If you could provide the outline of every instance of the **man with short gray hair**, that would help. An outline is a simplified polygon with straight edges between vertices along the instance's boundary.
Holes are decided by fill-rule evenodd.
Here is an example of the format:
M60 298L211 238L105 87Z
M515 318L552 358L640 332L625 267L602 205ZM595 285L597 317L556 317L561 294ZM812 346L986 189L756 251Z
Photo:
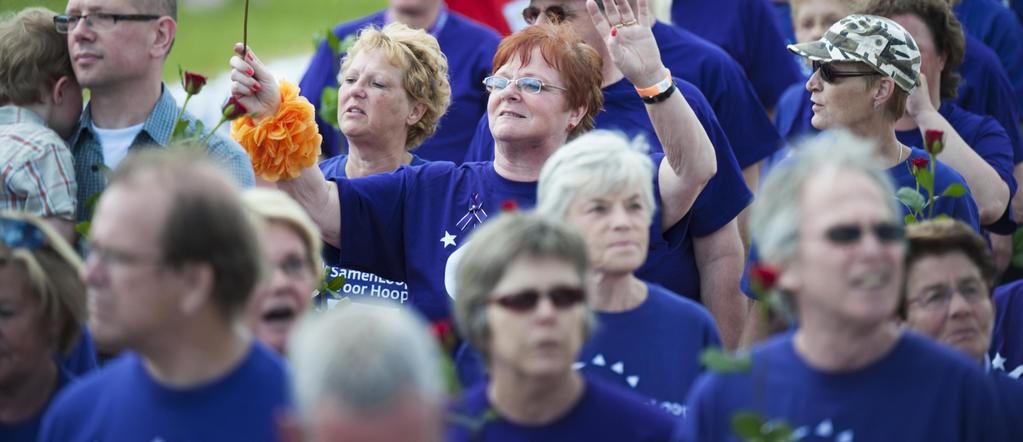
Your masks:
M829 134L798 147L792 159L769 174L751 213L753 239L765 263L773 268L777 282L773 290L784 293L799 319L795 331L776 336L752 349L749 370L731 374L709 373L698 380L689 397L685 430L686 440L705 442L733 440L731 420L741 412L754 413L765 422L790 426L793 440L816 437L837 441L1000 441L1004 439L1005 418L996 406L994 389L977 364L932 341L901 329L894 319L903 281L904 231L890 181L868 142L841 133Z
M347 303L317 316L307 318L292 334L289 344L289 357L292 370L292 389L296 398L297 416L286 419L282 425L282 432L289 441L325 441L428 442L441 440L444 391L438 346L430 336L426 323L409 310L383 306Z

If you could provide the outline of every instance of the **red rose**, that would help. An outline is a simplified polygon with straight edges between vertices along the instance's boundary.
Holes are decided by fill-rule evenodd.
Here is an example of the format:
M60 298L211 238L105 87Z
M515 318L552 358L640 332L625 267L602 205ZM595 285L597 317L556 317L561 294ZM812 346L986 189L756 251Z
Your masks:
M759 291L770 291L775 285L779 277L779 273L777 269L763 264L756 264L750 271L750 279L754 288Z
M207 77L191 72L185 71L182 80L182 85L185 91L189 95L194 95L199 93L207 81Z
M929 160L926 158L914 158L909 161L914 169L923 169L927 168L929 164Z
M936 156L943 150L944 144L943 142L944 132L939 130L926 130L924 143L925 150L931 154Z
M504 212L514 212L518 210L518 206L515 200L508 199L501 202L501 210Z
M431 324L431 332L435 337L442 342L452 333L452 326L449 320L440 320Z
M232 96L226 102L222 109L222 118L228 121L232 121L245 115L249 112L247 110L236 97Z

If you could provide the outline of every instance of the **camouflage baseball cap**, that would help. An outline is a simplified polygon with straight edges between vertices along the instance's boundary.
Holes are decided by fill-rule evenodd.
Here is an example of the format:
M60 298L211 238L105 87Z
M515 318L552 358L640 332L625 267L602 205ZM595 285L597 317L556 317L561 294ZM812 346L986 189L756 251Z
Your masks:
M872 15L853 14L841 19L828 29L822 39L812 42L788 45L789 50L812 61L829 62L836 62L848 61L865 63L877 71L892 78L899 87L908 92L914 88L920 71L921 54L911 35L899 24L886 18Z

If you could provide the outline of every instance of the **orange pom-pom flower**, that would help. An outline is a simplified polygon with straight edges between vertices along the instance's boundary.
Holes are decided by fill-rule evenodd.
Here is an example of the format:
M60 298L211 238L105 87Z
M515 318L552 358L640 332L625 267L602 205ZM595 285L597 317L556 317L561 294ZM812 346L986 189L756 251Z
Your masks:
M280 81L281 105L276 115L266 118L257 125L251 117L245 116L232 121L232 137L248 152L256 175L268 181L297 178L304 168L315 165L319 156L322 137L319 133L314 118L314 108L305 97L298 95L299 89L289 82Z

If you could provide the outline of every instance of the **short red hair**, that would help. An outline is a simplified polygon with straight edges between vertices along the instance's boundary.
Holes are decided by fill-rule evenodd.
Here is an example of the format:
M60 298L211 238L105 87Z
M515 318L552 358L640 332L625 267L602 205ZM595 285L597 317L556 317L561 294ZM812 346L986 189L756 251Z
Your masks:
M532 50L538 48L545 62L557 70L561 75L569 109L585 106L586 111L579 123L569 134L570 139L594 128L596 114L602 109L603 102L602 81L602 59L596 50L586 44L567 26L544 23L530 26L503 39L500 44L493 59L493 71L495 72L512 59L517 58L524 64L530 63Z

